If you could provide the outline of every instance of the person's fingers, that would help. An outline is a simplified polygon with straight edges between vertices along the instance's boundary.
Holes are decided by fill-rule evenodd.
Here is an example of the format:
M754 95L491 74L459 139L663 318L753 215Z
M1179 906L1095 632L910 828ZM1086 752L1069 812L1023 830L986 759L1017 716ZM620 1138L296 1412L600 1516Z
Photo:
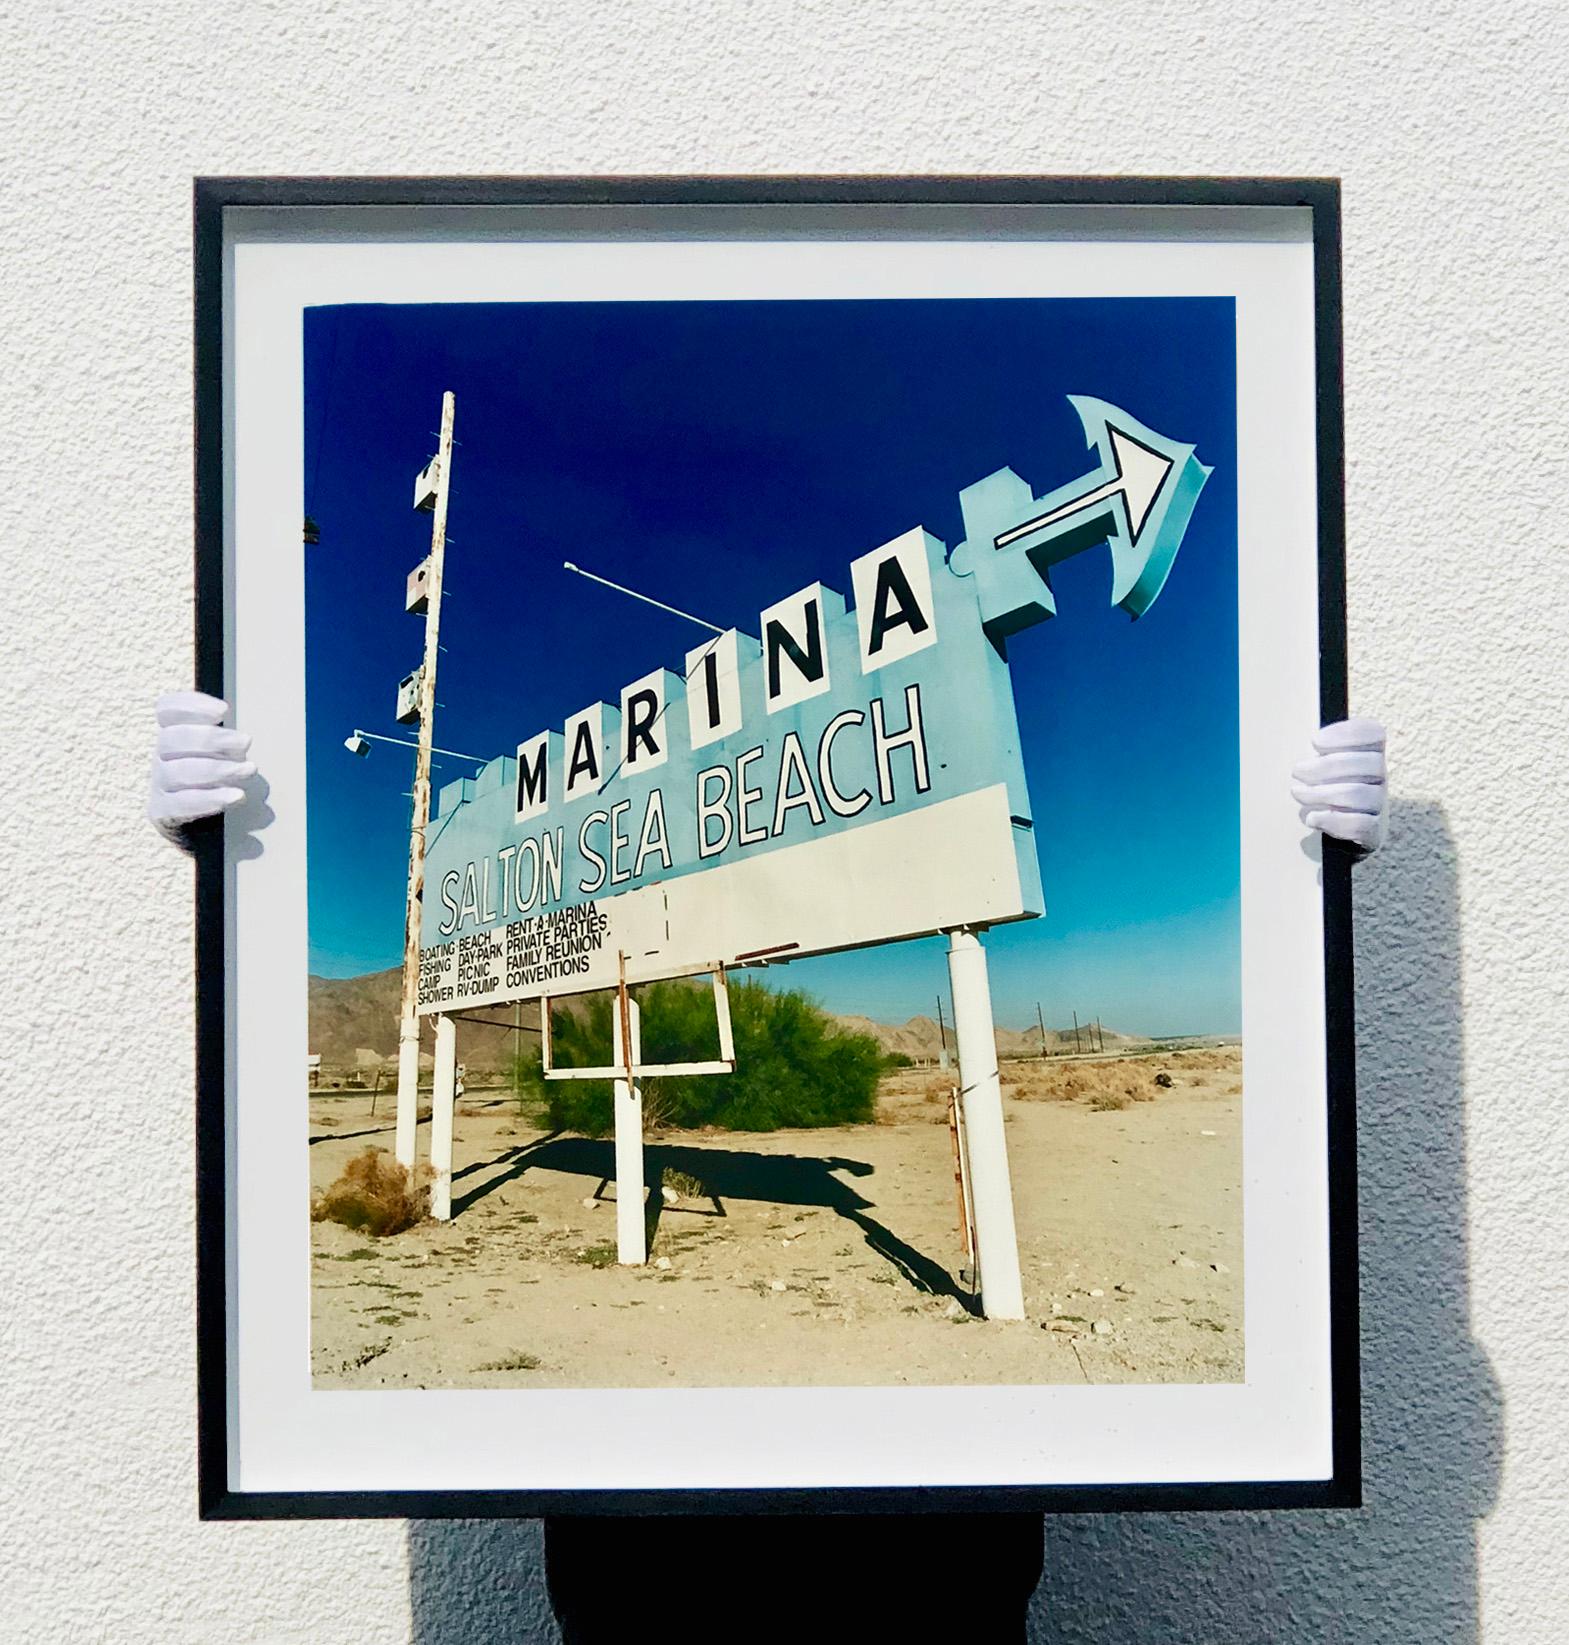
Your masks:
M1371 852L1381 844L1386 831L1388 798L1385 729L1379 721L1359 716L1323 726L1311 738L1316 755L1293 766L1291 789L1304 826Z
M220 726L190 723L160 727L155 750L160 760L176 760L194 756L241 760L250 750L251 739L247 734Z
M173 794L155 791L150 799L148 809L149 820L166 831L171 827L178 828L206 817L216 815L240 803L246 796L245 790L236 786L184 790Z
M1292 795L1299 805L1315 809L1334 808L1369 814L1376 814L1383 810L1387 793L1382 785L1355 783L1308 784L1294 781L1291 786Z
M1311 783L1354 781L1383 784L1386 774L1386 763L1382 752L1374 750L1359 750L1348 752L1318 755L1302 761L1292 768L1292 778L1300 782Z
M156 760L153 767L153 783L167 793L176 793L185 789L208 789L241 784L256 774L256 762L197 757Z
M1367 717L1353 717L1326 725L1314 732L1312 739L1315 749L1322 754L1336 753L1354 750L1383 749L1386 743L1385 729L1381 722Z
M227 703L220 699L201 692L185 690L162 694L157 698L155 707L157 722L160 726L194 724L217 725L229 712Z
M193 843L182 824L175 820L163 818L149 810L149 820L163 839L182 850L188 852L192 849Z
M1334 838L1340 839L1368 851L1376 850L1384 836L1384 818L1380 815L1324 809L1304 810L1303 819L1306 825Z

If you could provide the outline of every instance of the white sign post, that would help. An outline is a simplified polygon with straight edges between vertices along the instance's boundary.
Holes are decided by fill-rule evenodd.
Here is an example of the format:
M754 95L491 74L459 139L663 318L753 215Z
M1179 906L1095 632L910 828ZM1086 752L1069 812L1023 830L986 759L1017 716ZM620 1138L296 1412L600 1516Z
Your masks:
M987 1319L1021 1319L1025 1318L986 956L978 936L966 929L949 932L948 962L958 1051L964 1133L968 1142L968 1158L980 1282L976 1288Z
M646 1264L645 1185L641 1086L633 1071L641 1059L640 1013L638 1003L623 989L619 990L613 1013L613 1060L621 1070L614 1083L614 1139L616 1186L617 1258L619 1264L637 1266Z
M457 1059L456 1022L451 1016L440 1014L435 1017L435 1060L433 1080L430 1151L430 1163L433 1175L430 1203L431 1216L437 1220L450 1220Z

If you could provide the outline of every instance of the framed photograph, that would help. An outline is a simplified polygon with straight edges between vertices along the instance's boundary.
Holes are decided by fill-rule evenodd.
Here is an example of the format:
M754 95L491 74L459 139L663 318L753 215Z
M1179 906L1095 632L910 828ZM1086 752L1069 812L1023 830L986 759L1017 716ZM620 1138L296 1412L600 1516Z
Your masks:
M198 686L228 699L262 770L252 799L201 838L198 863L200 1480L207 1517L1355 1505L1359 1495L1350 852L1300 826L1287 775L1316 724L1345 714L1338 189L1330 180L1032 178L250 179L195 185Z

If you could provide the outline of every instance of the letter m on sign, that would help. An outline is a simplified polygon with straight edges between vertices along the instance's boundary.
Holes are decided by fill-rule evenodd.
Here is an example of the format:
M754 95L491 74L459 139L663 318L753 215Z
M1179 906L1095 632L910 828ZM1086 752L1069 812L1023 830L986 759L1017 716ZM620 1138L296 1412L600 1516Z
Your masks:
M560 732L545 731L518 745L517 754L515 816L521 822L542 814L550 803L553 770L559 771L562 759L563 743Z

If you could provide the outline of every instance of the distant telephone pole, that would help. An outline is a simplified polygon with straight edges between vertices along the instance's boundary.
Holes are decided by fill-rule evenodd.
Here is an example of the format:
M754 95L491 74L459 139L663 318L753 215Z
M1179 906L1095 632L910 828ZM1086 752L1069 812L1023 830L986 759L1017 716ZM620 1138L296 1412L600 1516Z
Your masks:
M940 1065L945 1068L948 1062L946 1032L942 998L939 993L936 1001L940 1035Z
M1076 1054L1081 1054L1082 1050L1079 1032L1079 1026L1075 1009L1073 1016L1075 1047Z
M1040 1033L1040 1055L1043 1059L1046 1054L1046 1042L1044 1024L1041 1003L1037 1001L1037 1014Z

